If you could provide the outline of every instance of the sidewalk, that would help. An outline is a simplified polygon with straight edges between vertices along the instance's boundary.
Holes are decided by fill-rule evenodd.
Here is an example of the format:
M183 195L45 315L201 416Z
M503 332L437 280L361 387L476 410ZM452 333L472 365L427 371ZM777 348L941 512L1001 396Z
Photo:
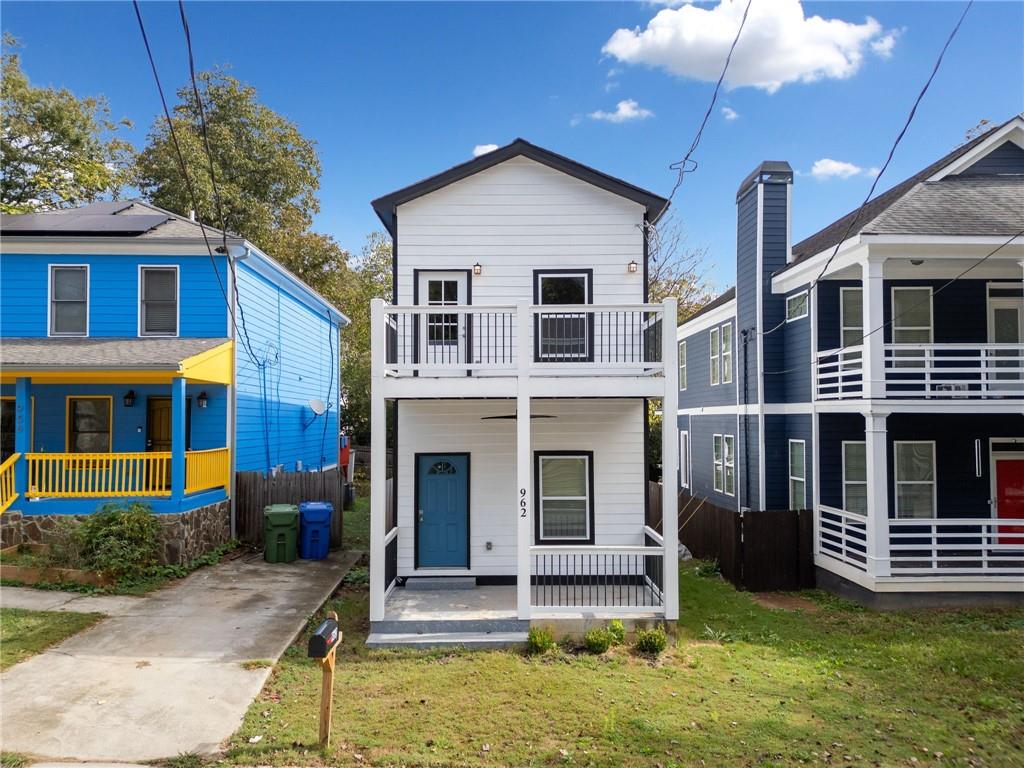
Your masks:
M175 756L184 752L211 753L238 728L247 708L268 677L271 667L243 668L245 660L277 660L303 626L308 617L324 603L359 555L337 551L326 561L300 561L290 564L266 564L256 556L200 570L170 587L141 598L79 595L0 587L0 604L6 607L105 612L111 618L6 671L0 678L3 718L0 735L4 750L54 759L92 761L137 762Z

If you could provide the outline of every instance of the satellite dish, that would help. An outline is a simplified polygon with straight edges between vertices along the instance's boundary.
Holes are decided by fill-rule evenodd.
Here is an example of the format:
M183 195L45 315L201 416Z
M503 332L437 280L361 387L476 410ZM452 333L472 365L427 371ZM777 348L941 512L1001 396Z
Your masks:
M308 405L315 415L319 416L325 413L328 408L322 400L315 398L309 401Z

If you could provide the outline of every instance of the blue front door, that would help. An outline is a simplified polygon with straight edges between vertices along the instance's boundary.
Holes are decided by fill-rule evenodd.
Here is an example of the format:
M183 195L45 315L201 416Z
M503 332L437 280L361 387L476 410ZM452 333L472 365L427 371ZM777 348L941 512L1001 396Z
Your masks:
M418 548L417 566L437 568L469 567L468 544L468 512L469 460L466 454L422 454L417 457L418 494L416 511Z

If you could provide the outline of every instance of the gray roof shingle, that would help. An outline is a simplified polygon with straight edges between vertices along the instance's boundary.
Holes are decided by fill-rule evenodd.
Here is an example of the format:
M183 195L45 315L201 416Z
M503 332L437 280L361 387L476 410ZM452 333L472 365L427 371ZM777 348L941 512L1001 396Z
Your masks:
M143 370L176 370L183 360L214 348L230 340L225 338L97 338L67 337L32 338L17 337L0 340L0 367L11 371L36 369L57 370L99 370L118 369Z

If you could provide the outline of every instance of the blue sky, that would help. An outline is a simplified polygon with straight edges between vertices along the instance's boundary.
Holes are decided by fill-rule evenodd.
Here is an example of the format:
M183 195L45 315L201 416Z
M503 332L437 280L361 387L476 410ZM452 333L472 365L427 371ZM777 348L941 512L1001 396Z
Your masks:
M730 21L711 2L687 10L646 3L191 3L187 5L199 68L222 65L258 89L262 101L291 119L318 145L323 166L319 230L333 234L344 247L357 252L368 232L381 228L368 203L373 198L470 158L475 145L505 143L518 136L665 195L675 178L666 166L684 153L712 94L712 83L697 78L720 68ZM732 87L723 93L698 152L699 170L688 175L673 204L692 245L708 246L712 282L721 289L733 282L735 251L734 193L740 180L763 159L788 160L798 173L794 189L793 237L799 240L859 204L871 181L868 169L879 166L963 5L959 2L803 3L805 17L819 16L828 23L781 14L781 0L755 0L752 12ZM128 138L140 145L160 108L130 3L3 3L2 27L22 40L24 67L34 83L66 86L79 95L104 93L115 115L136 123ZM955 147L980 118L1001 121L1024 108L1024 3L980 1L971 11L880 188L886 188ZM173 90L187 79L187 63L176 3L145 3L142 8L165 87ZM642 35L660 11L659 23L676 24L690 37L661 47Z

